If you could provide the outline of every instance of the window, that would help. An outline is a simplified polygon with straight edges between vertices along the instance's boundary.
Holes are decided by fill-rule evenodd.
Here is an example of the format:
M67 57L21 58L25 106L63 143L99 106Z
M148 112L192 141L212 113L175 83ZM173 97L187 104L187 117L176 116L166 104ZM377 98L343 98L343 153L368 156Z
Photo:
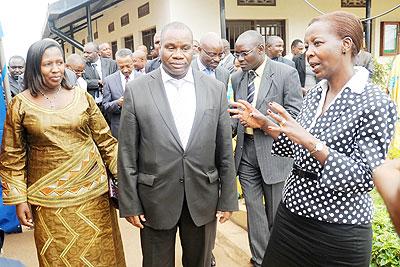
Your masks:
M82 45L84 45L86 44L86 40L84 39L82 39L82 43L81 41Z
M115 30L114 23L115 22L111 22L108 26L108 32L110 33L114 31Z
M154 36L156 32L156 28L153 28L148 30L142 31L142 39L143 45L145 45L148 49L149 53L153 48L154 50Z
M128 13L124 15L123 15L120 20L121 20L121 27L122 27L129 24L129 13Z
M240 6L276 6L276 0L237 0L237 5Z
M131 49L129 50L133 51L134 49L134 44L133 35L129 35L131 36L124 37L124 40L125 48Z
M381 34L380 55L383 56L392 56L397 54L400 53L399 45L400 39L400 22L381 22L381 27L380 36Z
M112 53L112 57L115 61L115 53L116 53L118 49L117 45L117 41L112 41L111 44Z
M98 32L94 32L94 39L98 39Z
M149 2L148 2L143 5L139 7L138 8L138 18L140 18L149 14L150 13Z
M366 7L366 0L341 0L341 6L342 8L353 7Z

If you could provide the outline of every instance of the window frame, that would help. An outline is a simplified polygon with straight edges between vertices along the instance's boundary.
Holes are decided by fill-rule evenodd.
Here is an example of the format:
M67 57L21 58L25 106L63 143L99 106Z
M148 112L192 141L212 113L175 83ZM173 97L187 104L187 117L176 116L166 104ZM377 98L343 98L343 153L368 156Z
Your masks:
M400 53L400 21L383 21L381 22L380 31L380 56L394 56ZM396 27L395 47L391 52L387 52L385 49L385 27L389 25L397 26Z

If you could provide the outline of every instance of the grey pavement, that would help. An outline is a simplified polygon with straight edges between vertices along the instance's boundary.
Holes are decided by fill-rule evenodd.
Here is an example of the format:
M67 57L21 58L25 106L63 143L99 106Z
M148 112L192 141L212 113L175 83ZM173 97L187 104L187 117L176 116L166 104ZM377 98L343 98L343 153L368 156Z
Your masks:
M216 258L218 267L250 267L249 259L251 254L248 245L247 232L232 222L230 221L223 224L218 224L218 228L216 244L214 251L213 251ZM33 231L26 229L23 233L7 235L5 240L4 251L4 257L17 259L24 263L27 267L37 267L38 265L33 237ZM128 267L137 267L141 266L142 258L140 244L139 230L128 223L123 219L120 219L120 228L123 241L126 260ZM176 266L182 266L180 260L182 252L179 241L177 237L176 252Z

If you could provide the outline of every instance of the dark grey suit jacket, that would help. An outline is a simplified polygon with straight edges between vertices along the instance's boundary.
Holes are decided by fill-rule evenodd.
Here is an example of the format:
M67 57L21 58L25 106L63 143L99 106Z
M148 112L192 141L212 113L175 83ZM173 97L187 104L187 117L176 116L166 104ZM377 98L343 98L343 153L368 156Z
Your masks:
M90 91L96 90L100 89L98 84L99 80L96 73L95 72L94 68L89 64L91 63L87 63L85 67L85 72L83 76L87 83L87 90ZM115 61L111 59L105 58L101 58L101 61L102 77L99 78L104 81L105 78L118 70L118 67Z
M162 80L161 71L157 69L132 81L127 84L124 96L124 104L121 115L119 135L118 172L119 182L119 201L120 213L121 217L144 214L146 218L145 224L155 229L170 229L178 223L185 198L193 221L198 227L215 220L216 211L234 211L238 209L234 164L232 152L230 119L227 111L227 100L225 90L222 83L200 72L193 70L196 99L196 111L191 133L186 149L183 149L170 107Z
M156 58L151 60L146 63L145 68L145 72L148 73L160 67L161 63L161 61L160 57L158 57Z
M121 81L120 75L120 71L118 71L108 76L104 80L103 93L103 97L102 104L105 111L109 120L110 124L111 131L114 137L118 138L118 132L120 120L121 110L117 103L119 98L123 96L124 92Z
M15 80L9 73L8 75L8 79L10 88L11 96L13 97L19 93L23 91L23 78L21 77L18 78L18 80Z
M215 78L223 83L224 83L226 91L228 86L230 74L228 70L220 66L218 66L215 70ZM191 64L192 68L198 71L200 71L200 69L198 65L197 59L193 59Z
M261 78L261 82L256 102L256 108L263 114L267 114L268 103L274 101L281 105L295 118L300 110L303 98L298 75L296 70L282 63L276 62L267 58L267 60L263 74ZM259 129L254 129L254 140L258 161L264 181L266 184L273 184L284 181L288 177L289 173L292 168L292 160L288 158L283 158L272 156L271 153L273 138L265 134ZM247 100L248 72L244 72L240 70L233 74L231 79L235 100L242 99ZM244 127L235 120L232 128L237 135L237 143L235 153L235 158L236 170L238 169L242 155L244 139Z
M282 57L278 57L273 59L274 61L283 63L288 65L294 68L295 68L295 63L291 60L285 58L281 56Z

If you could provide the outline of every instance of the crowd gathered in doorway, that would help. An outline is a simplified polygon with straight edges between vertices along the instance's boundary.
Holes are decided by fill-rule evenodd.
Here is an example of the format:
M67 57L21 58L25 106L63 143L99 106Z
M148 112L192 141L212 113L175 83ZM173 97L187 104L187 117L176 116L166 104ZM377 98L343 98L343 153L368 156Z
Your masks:
M40 40L30 46L26 57L12 56L8 65L8 79L12 100L8 103L0 156L0 172L4 205L15 205L15 214L7 213L6 221L18 218L13 232L21 231L20 224L33 228L39 266L127 266L117 216L124 218L140 231L143 267L175 266L175 245L177 230L181 241L183 266L206 267L218 265L218 258L213 255L218 223L225 223L238 208L238 184L243 192L247 214L247 230L251 256L248 263L254 266L369 266L371 257L373 204L369 193L376 185L387 205L396 229L400 231L400 163L395 160L384 163L395 128L397 117L396 106L382 90L370 81L374 71L372 55L363 49L363 29L360 20L347 12L333 12L314 18L305 30L303 40L295 39L286 54L284 40L278 36L263 36L255 30L244 31L236 40L227 40L212 32L205 33L196 41L190 28L182 22L171 22L155 34L151 51L143 44L134 51L122 47L113 56L110 44L90 42L84 45L82 53L65 56L59 43L51 39ZM109 194L116 189L110 186L112 178L118 181L118 195ZM118 206L111 200L118 197Z

